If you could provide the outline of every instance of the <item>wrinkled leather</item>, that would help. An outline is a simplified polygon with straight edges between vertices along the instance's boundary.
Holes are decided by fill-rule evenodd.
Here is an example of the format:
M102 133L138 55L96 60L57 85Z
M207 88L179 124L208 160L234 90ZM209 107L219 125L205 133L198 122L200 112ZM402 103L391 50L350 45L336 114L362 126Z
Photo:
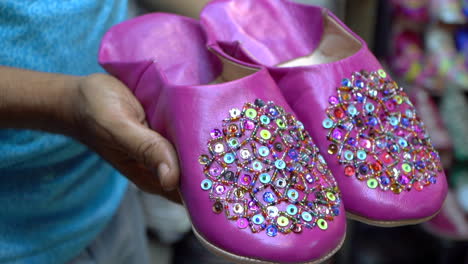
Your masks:
M326 131L322 126L322 122L326 117L325 111L328 106L328 98L332 95L336 95L336 87L340 84L342 79L351 77L352 73L362 70L375 71L383 67L369 50L365 42L348 28L328 10L318 7L303 5L285 1L251 0L214 0L206 6L201 15L202 26L207 34L209 48L219 55L243 65L255 67L261 65L266 66L288 102L311 135L325 158L335 177L342 192L345 209L349 212L374 221L404 221L424 218L434 215L441 207L447 193L447 184L445 175L442 171L437 178L437 183L431 185L420 192L414 190L396 195L390 191L368 188L365 181L361 182L354 177L344 176L343 167L335 157L327 154L329 142L326 138ZM361 50L343 59L328 63L286 68L274 67L279 63L309 54L317 47L323 31L323 14L327 14L361 43Z
M294 263L315 260L328 254L339 245L345 234L345 220L342 204L340 209L342 213L333 220L325 232L317 228L306 229L300 234L278 235L272 238L263 233L254 234L248 229L239 229L234 221L228 221L224 214L213 214L213 202L209 200L207 193L200 188L200 182L206 178L198 161L200 154L206 153L211 129L218 127L230 109L242 107L246 102L253 102L257 97L266 101L270 100L284 107L286 111L292 113L291 109L266 69L261 70L249 76L230 82L218 84L209 84L221 71L221 62L207 50L205 37L197 21L170 14L156 13L136 18L113 27L103 38L99 54L99 61L103 67L128 85L144 107L150 126L171 141L177 149L181 168L180 190L194 227L210 243L222 249L239 256L278 262Z

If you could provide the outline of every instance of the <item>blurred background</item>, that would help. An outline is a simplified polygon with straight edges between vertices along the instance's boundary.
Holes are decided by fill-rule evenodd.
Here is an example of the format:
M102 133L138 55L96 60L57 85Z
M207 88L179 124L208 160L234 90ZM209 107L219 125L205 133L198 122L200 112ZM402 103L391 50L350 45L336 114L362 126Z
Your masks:
M352 221L348 222L347 239L344 246L329 263L388 264L392 263L409 264L468 263L468 0L295 0L299 2L323 6L329 8L366 41L377 56L411 97L432 138L434 144L441 154L450 186L449 194L439 215L430 221L420 225L396 228L379 228ZM227 263L204 249L190 231L190 222L183 208L159 197L140 193L146 212L151 252L154 258L154 263L162 264L179 263ZM197 18L200 10L208 0L142 0L134 6L135 14L158 11L171 12Z

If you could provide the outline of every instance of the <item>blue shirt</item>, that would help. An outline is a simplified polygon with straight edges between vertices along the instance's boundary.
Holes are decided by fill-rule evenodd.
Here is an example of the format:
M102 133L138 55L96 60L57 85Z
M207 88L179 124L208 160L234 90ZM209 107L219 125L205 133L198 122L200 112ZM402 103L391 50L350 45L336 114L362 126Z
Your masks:
M97 155L84 146L65 136L25 130L0 130L0 263L65 263L78 254L94 239L116 212L127 186L127 181ZM10 66L42 71L78 75L85 75L103 71L97 63L97 55L100 38L110 27L126 18L127 6L126 0L0 0L0 65Z

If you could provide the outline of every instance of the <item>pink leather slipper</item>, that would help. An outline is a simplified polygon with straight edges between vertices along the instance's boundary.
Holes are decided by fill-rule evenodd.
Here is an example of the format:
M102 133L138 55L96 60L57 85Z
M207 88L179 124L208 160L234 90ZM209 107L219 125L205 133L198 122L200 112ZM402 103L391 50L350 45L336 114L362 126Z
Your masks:
M98 60L104 68L124 82L142 103L150 126L174 143L178 153L181 169L180 191L190 216L195 234L207 248L236 262L249 263L318 263L330 257L340 248L345 236L345 220L340 194L325 162L311 138L297 119L266 69L256 70L221 61L205 48L206 40L198 21L174 15L158 13L135 18L111 28L102 41Z
M449 240L464 241L468 241L468 218L459 203L453 191L449 190L447 197L443 206L439 214L429 221L422 225L423 229L437 237L444 238Z
M422 123L418 117L411 102L401 87L393 81L369 50L365 42L355 34L326 9L280 0L276 1L260 0L214 0L206 6L201 15L202 24L207 35L209 48L221 56L246 66L266 66L280 88L285 98L316 142L340 187L348 216L366 223L382 226L396 226L423 222L433 217L440 209L447 192L446 180L438 154L434 149Z

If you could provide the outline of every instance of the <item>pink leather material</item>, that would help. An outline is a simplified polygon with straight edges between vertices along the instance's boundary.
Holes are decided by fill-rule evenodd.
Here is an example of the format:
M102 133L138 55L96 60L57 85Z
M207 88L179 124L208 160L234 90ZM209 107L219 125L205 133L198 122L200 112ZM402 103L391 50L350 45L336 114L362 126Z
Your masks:
M424 228L435 235L449 238L450 239L464 240L468 240L468 217L464 216L464 211L458 203L457 199L452 191L449 192L442 208L439 214L428 222L424 223Z
M326 232L317 228L305 229L299 234L279 234L275 237L266 236L266 232L252 233L249 228L239 229L234 221L228 221L224 214L214 214L213 209L213 201L209 200L207 192L201 189L200 184L205 177L198 159L200 155L206 153L211 130L219 125L232 108L242 108L245 103L259 98L265 101L273 101L284 108L287 112L293 113L266 68L251 75L234 81L217 84L210 84L221 71L220 61L205 49L205 37L197 21L170 14L156 13L136 18L113 27L104 37L99 55L99 61L108 71L127 83L144 107L150 126L167 138L174 144L178 153L181 169L180 190L195 229L210 243L226 251L241 256L275 262L297 263L318 259L328 254L339 245L345 234L346 223L342 203L340 209L342 213L329 223Z
M318 30L322 30L322 25L321 10L313 7L286 2L276 1L215 1L208 4L205 11L210 13L210 16L204 16L203 19L206 24L214 25L213 31L217 31L211 36L216 36L218 40L231 40L242 43L242 48L255 56L263 65L272 66L280 62L306 55L317 47L320 42L321 33L306 35L301 33L303 26L308 25L314 25L314 29ZM264 20L262 17L264 13L269 13L275 20L273 24L271 20ZM284 15L287 12L288 16Z
M266 66L288 102L311 135L326 159L341 189L346 211L376 221L394 221L413 220L428 217L435 214L441 207L447 192L447 185L444 173L439 172L436 184L432 184L420 191L404 191L397 195L389 191L368 188L365 181L360 181L353 177L344 176L343 167L334 156L327 154L329 142L326 137L327 130L323 128L322 122L326 117L329 97L337 93L336 89L344 78L350 78L353 73L363 70L376 71L382 67L378 61L369 50L365 42L328 11L319 7L312 7L285 1L249 0L214 0L206 6L201 15L202 26L207 34L209 47L221 56L247 66ZM310 53L314 49L304 50L304 47L317 47L317 42L313 41L322 38L323 29L322 14L327 14L361 43L361 50L343 59L329 63L298 67L280 68L273 65ZM287 35L279 34L278 41L274 40L277 32L283 32L292 27L296 28ZM311 45L296 41L307 38L311 40ZM263 47L259 55L257 49L249 49L253 46ZM252 23L238 22L244 19ZM269 47L270 53L262 50ZM263 39L268 39L260 43Z

